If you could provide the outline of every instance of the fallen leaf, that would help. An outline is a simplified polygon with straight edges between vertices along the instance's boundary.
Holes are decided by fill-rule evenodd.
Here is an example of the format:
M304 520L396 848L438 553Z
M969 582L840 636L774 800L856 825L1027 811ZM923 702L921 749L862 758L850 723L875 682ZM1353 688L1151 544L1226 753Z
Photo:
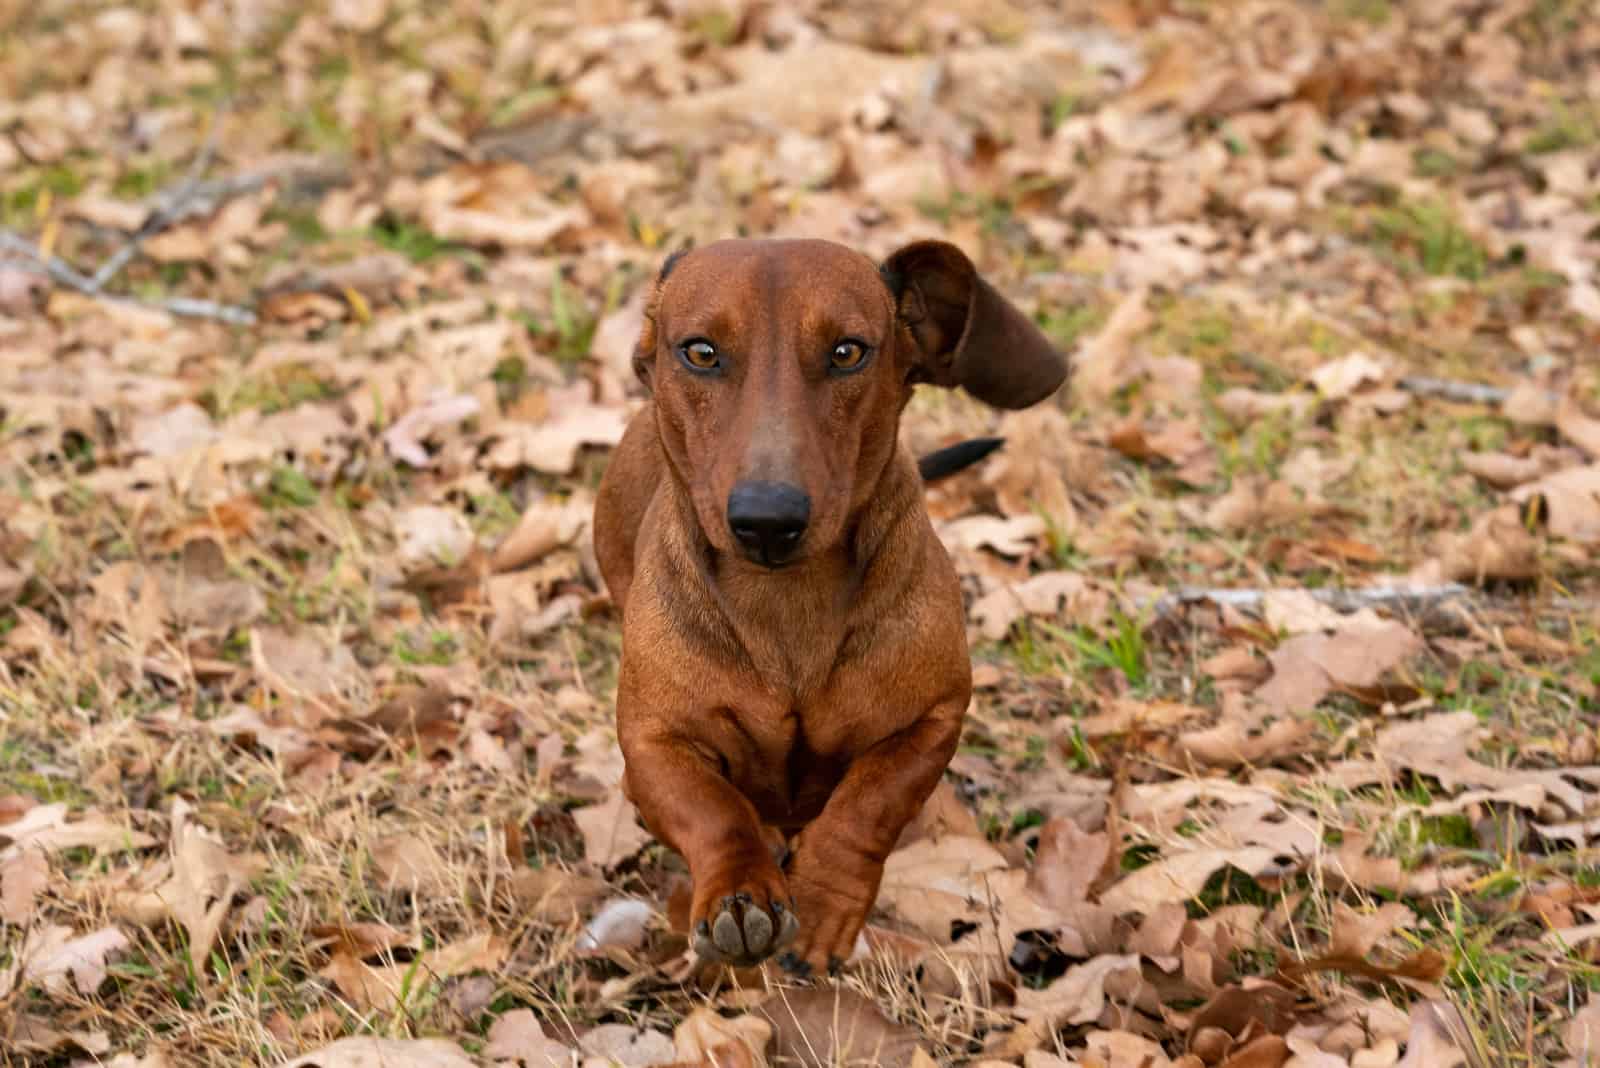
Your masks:
M729 1019L710 1008L700 1006L678 1025L673 1035L676 1057L682 1062L694 1062L709 1068L767 1068L766 1049L773 1039L773 1025L755 1014Z
M1106 955L1073 967L1040 991L1024 987L1017 989L1016 1014L1023 1020L1040 1020L1051 1028L1090 1022L1099 1018L1105 1004L1105 985L1109 977L1115 974L1138 973L1140 960L1135 956L1116 956Z
M624 796L619 788L613 788L605 802L573 810L572 815L583 835L586 861L600 869L606 869L634 855L651 840L650 834L640 825L634 805Z
M1592 464L1556 473L1518 487L1512 494L1512 499L1520 503L1525 503L1537 497L1543 502L1547 528L1552 535L1586 545L1600 544L1600 464Z
M1575 1012L1564 1028L1564 1042L1568 1055L1576 1059L1579 1066L1592 1061L1600 1052L1600 999L1592 999Z
M1147 306L1148 295L1144 290L1138 290L1125 297L1113 311L1100 331L1082 345L1073 358L1074 374L1074 389L1091 401L1105 400L1127 383L1132 369L1132 346L1135 339L1152 326L1154 318Z
M270 685L290 695L314 699L341 696L354 691L366 675L347 646L341 644L326 645L306 633L290 632L277 627L256 627L251 630L251 653L256 672Z
M0 861L0 920L19 928L28 928L36 901L46 888L50 871L48 861L42 849L28 848L12 852Z
M1412 1006L1410 1018L1411 1024L1406 1044L1406 1053L1395 1068L1455 1068L1468 1060L1452 1036L1463 1032L1454 1009L1440 1002L1422 1001Z
M620 408L576 404L540 424L507 423L496 426L494 434L497 439L483 460L489 468L502 471L526 467L548 474L569 474L575 466L579 450L585 446L615 446L620 441L627 424L627 413Z
M1539 459L1532 456L1516 456L1500 452L1472 452L1461 457L1462 466L1468 473L1498 489L1510 489L1540 477L1547 472L1546 465Z
M71 928L59 925L50 925L32 932L23 941L19 954L22 983L36 983L55 996L68 994L69 985L84 997L93 996L107 977L107 958L130 947L131 941L117 927L108 927L74 939ZM0 972L0 992L7 987Z
M874 1004L851 990L836 987L784 989L760 1004L754 1012L773 1028L772 1056L777 1064L796 1064L810 1068L831 1068L835 1065L866 1063L894 1068L906 1068L914 1056L918 1036L911 1029L886 1019Z
M416 959L375 965L367 963L347 948L336 949L329 963L318 974L333 981L345 999L362 1010L390 1009L404 1004L409 992L421 981L440 981L474 972L496 972L509 954L509 946L495 934L484 933L456 941L417 955Z
M229 853L218 839L192 820L189 807L180 801L174 808L170 875L158 886L143 892L122 896L117 906L126 917L148 926L170 918L182 925L187 936L184 944L194 975L203 976L227 913L233 907L234 899L266 866L265 858L254 854L235 856Z
M1526 580L1536 578L1540 572L1539 549L1536 539L1531 535L1516 508L1508 505L1479 516L1465 535L1444 535L1440 537L1438 578L1443 581L1462 581L1480 585L1490 580Z
M414 834L397 834L378 839L369 849L379 888L388 891L404 890L427 897L445 897L454 893L458 883L446 860L431 843Z
M390 454L398 460L420 469L432 466L433 460L425 444L439 431L457 424L478 414L482 406L477 398L469 394L450 395L441 393L408 411L385 430L381 439Z
M552 551L575 541L588 526L593 513L594 503L588 496L576 495L564 501L541 500L532 503L523 513L516 528L493 550L489 560L491 569L496 572L514 571L542 558Z
M1274 674L1251 694L1253 701L1276 715L1308 711L1337 687L1371 687L1422 650L1421 639L1401 622L1380 620L1368 612L1344 618L1338 630L1301 634L1283 643L1268 657Z
M386 1039L361 1036L341 1039L321 1049L287 1062L282 1068L474 1068L474 1062L456 1043L441 1039Z
M525 1068L570 1068L574 1051L568 1046L545 1035L533 1010L518 1008L500 1015L490 1027L483 1055L498 1061L511 1061Z
M1100 902L1115 911L1148 914L1165 904L1188 901L1197 896L1214 873L1229 865L1253 877L1278 870L1276 850L1262 847L1250 847L1241 849L1195 849L1155 861L1126 875L1102 893Z
M1382 381L1389 372L1385 364L1364 353L1358 351L1324 364L1311 373L1310 381L1325 400L1342 400L1355 393L1364 386Z
M1587 414L1572 394L1563 396L1558 408L1555 421L1557 429L1568 441L1577 446L1593 460L1600 461L1600 420Z
M1031 576L1023 582L1002 584L973 603L968 616L976 622L983 638L997 641L1003 639L1016 622L1026 617L1064 620L1084 624L1097 624L1109 610L1110 598L1081 575L1064 571L1048 571Z
M450 567L464 560L475 543L475 536L469 523L458 510L443 507L423 506L406 509L395 516L394 527L397 543L397 558L402 570L408 573L430 567Z
M67 822L68 805L64 802L33 806L18 819L6 824L0 824L0 840L8 840L8 845L0 851L0 860L7 860L29 847L49 853L76 848L87 848L95 850L135 850L154 844L156 840L150 835L110 821L96 812L86 812L75 822Z
M1021 557L1029 555L1046 532L1047 526L1043 519L1033 515L1019 516L1007 519L993 516L978 515L963 518L944 523L939 529L940 538L948 548L972 550L991 548L1002 556Z
M1282 974L1291 981L1307 974L1331 971L1376 980L1394 981L1407 980L1431 984L1442 978L1447 966L1447 960L1435 950L1425 949L1395 964L1375 964L1360 957L1346 953L1331 953L1300 961L1291 961L1281 967Z
M605 1065L621 1065L625 1068L646 1068L653 1065L667 1065L677 1057L673 1040L664 1033L653 1030L643 1030L623 1024L601 1024L580 1037L580 1048L583 1053L604 1059L597 1062L595 1068ZM589 1068L590 1062L585 1060L585 1068Z

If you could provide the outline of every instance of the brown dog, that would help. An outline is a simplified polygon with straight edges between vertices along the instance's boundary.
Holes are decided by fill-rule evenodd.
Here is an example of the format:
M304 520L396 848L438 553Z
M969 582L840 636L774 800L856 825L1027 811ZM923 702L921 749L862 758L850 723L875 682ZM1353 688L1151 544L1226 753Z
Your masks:
M938 781L956 748L972 685L957 575L927 516L918 465L897 442L900 415L917 381L962 388L995 407L1022 408L1048 397L1065 379L1066 363L1031 322L984 281L961 250L941 242L918 242L896 252L881 269L854 251L823 241L732 240L668 259L655 284L633 363L653 398L627 428L599 490L594 529L598 562L624 622L616 723L626 766L624 788L652 832L685 856L692 876L692 943L701 957L749 965L792 943L780 962L794 971L836 966L850 954L877 892L885 858ZM797 835L785 867L769 848L765 827Z

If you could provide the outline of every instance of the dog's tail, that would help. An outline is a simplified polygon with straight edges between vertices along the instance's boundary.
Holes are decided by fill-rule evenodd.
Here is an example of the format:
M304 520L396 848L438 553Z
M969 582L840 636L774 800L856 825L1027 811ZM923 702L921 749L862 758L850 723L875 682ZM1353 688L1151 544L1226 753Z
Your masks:
M929 483L951 476L980 461L1001 447L1005 439L1000 437L986 437L967 440L935 451L919 459L918 466L924 482Z

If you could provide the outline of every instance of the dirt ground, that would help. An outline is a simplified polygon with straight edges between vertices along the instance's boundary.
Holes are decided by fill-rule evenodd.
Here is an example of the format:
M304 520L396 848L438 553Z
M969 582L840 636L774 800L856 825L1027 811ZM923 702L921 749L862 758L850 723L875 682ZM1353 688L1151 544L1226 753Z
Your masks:
M126 4L0 1L0 1064L162 1066L1019 1065L1025 1068L1431 1068L1600 1063L1600 797L1600 16L1586 0L916 0L592 0L586 3L222 0ZM628 368L646 284L671 250L741 233L825 236L881 257L915 237L954 240L1074 358L1072 385L1040 408L1002 417L960 394L918 394L902 432L918 453L980 433L1005 435L1002 452L928 494L965 586L977 691L959 756L892 858L862 951L837 981L804 988L773 974L698 966L686 952L683 862L647 836L621 794L611 707L620 637L589 546L593 488L642 392Z

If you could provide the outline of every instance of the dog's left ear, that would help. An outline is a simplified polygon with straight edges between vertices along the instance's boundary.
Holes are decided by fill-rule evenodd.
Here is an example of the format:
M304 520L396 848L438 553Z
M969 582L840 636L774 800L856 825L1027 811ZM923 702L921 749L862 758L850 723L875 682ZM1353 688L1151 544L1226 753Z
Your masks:
M1067 362L1032 321L982 278L966 254L950 243L930 240L910 244L892 254L881 270L897 302L897 315L909 332L916 348L909 378L951 388L959 386L987 404L1004 409L1022 409L1049 397L1067 377Z

